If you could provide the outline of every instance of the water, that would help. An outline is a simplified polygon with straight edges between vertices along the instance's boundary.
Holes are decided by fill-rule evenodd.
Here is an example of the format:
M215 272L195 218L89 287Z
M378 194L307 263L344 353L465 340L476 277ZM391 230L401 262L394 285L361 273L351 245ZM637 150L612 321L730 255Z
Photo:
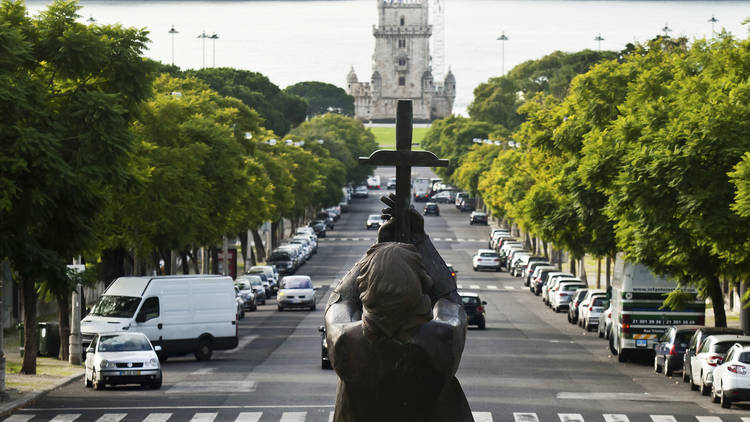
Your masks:
M146 56L168 63L172 61L172 36L168 32L172 24L179 33L174 36L174 63L182 68L197 68L214 65L247 69L263 73L281 88L300 81L313 80L328 82L343 87L350 66L354 66L361 81L370 78L374 43L372 27L377 21L375 0L283 1L83 1L82 22L92 16L99 23L115 23L149 29L151 41ZM555 50L572 51L599 47L594 38L601 32L601 49L621 50L628 42L648 40L659 34L666 24L671 29L670 36L686 36L692 39L711 35L711 15L718 19L716 31L723 27L738 37L746 38L748 29L740 23L750 16L750 1L591 1L557 0L446 0L446 64L452 68L457 80L457 95L454 111L464 114L478 84L502 73L502 44L496 40L503 30L509 38L505 43L504 66L505 71L524 61L538 58ZM27 5L33 14L43 9L48 1L28 0ZM215 41L196 38L203 32L220 36Z

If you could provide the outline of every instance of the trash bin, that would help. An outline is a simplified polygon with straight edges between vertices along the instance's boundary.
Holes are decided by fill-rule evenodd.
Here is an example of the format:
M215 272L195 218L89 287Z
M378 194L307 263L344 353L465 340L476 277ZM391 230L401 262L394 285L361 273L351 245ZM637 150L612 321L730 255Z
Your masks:
M58 357L60 345L59 328L59 324L52 322L40 322L37 327L38 343L38 356ZM24 323L18 324L19 338L20 343L19 347L20 355L24 357Z

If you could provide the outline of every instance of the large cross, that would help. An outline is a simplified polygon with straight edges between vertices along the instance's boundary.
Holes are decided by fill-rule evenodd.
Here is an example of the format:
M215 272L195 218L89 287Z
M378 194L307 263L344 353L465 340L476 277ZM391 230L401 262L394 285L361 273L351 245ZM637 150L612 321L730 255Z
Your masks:
M408 217L411 195L411 167L448 167L449 160L438 159L431 151L412 151L412 127L413 113L411 100L398 100L396 127L396 150L377 150L368 157L359 157L359 164L382 166L396 166L396 203L393 211L397 222L395 241L411 243L411 232Z

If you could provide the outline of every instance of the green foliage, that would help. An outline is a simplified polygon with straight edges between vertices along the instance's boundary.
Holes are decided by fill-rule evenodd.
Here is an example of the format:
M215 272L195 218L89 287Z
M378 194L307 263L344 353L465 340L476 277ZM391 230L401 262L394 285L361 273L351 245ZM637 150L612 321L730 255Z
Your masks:
M194 76L201 79L207 83L209 87L224 96L237 98L249 107L255 110L264 120L263 125L278 135L283 136L292 128L303 122L306 118L307 102L302 98L281 90L266 77L259 73L243 70L228 68L206 68L199 70L192 70L185 72L185 76Z
M304 98L307 102L307 116L310 117L330 113L336 113L345 115L350 117L354 115L354 98L346 93L343 89L331 84L314 81L300 82L285 88L284 92Z

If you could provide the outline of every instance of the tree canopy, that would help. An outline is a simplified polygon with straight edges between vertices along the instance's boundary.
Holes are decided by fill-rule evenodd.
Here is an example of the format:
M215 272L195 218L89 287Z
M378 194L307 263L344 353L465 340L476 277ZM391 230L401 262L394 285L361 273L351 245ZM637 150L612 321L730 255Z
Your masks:
M346 93L344 89L328 83L313 81L301 82L285 87L284 92L304 98L308 102L307 111L308 117L330 113L336 113L345 115L350 117L354 115L354 98Z

